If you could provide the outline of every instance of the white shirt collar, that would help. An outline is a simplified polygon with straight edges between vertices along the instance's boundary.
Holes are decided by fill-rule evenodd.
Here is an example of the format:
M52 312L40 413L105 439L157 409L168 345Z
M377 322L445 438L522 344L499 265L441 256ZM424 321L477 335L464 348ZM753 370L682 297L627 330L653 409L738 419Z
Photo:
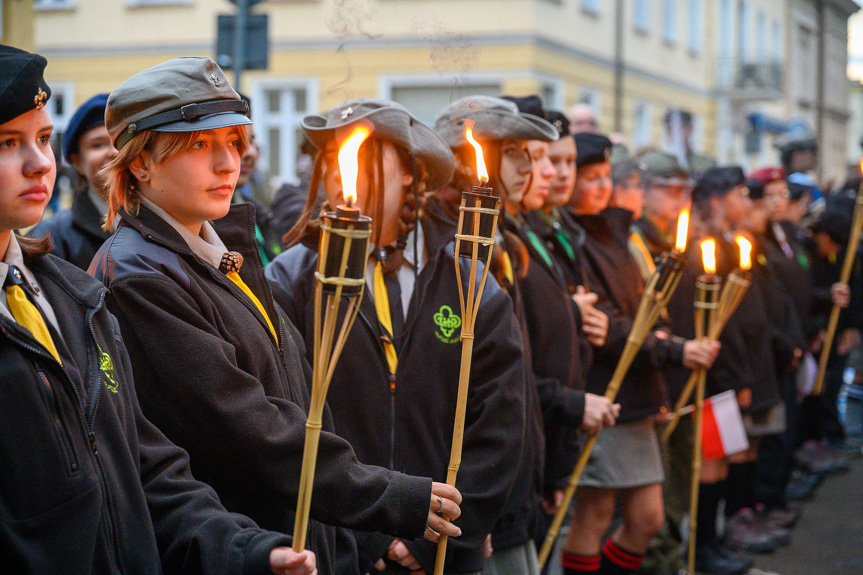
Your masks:
M214 267L218 269L221 263L223 254L227 252L227 248L209 222L203 222L200 235L195 235L184 225L166 211L148 199L142 196L141 203L158 215L175 229L180 235L193 253Z

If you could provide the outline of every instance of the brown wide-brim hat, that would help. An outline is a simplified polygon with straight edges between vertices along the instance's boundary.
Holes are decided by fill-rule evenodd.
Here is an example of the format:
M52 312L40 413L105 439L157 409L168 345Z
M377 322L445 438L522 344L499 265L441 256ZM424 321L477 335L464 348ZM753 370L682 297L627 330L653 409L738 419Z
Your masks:
M393 143L405 149L419 160L427 172L426 184L429 191L439 189L451 181L454 171L454 158L448 145L436 132L412 115L406 108L395 102L380 99L360 98L344 102L328 111L327 116L315 115L306 116L301 122L301 126L309 139L318 149L323 150L328 141L335 138L350 126L359 123L366 123L373 127L373 136Z
M558 132L552 124L540 117L525 113L521 113L515 103L504 99L486 96L468 96L451 103L439 112L435 120L435 129L443 138L451 148L459 148L467 143L464 132L466 119L474 122L473 131L474 137L480 141L519 140L536 140L551 142L558 140Z

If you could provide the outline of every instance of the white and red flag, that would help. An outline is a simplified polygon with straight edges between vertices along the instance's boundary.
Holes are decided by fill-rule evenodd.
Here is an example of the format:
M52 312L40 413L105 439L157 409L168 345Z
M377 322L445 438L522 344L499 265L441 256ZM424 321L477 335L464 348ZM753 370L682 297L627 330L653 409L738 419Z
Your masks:
M748 449L749 444L740 410L733 389L705 399L702 433L702 451L704 460L711 460L729 456Z

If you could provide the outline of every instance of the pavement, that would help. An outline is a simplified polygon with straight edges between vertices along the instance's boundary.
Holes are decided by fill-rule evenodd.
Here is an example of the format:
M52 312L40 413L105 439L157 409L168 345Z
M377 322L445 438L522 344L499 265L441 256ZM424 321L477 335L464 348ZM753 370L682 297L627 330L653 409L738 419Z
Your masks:
M791 544L769 555L756 556L755 568L748 575L776 574L781 575L863 575L863 459L857 458L846 473L827 477L817 490L814 499L805 503L802 516L793 530Z

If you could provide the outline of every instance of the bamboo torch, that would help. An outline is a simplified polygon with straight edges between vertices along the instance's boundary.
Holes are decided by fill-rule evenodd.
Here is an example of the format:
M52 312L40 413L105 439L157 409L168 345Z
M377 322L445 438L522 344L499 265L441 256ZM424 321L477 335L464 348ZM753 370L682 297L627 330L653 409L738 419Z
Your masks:
M458 227L455 236L455 268L462 316L461 339L462 347L457 400L451 450L446 483L455 486L461 461L474 337L475 320L488 274L490 259L500 211L500 199L493 195L493 189L485 186L489 180L484 160L482 147L474 138L472 130L474 123L465 120L465 136L476 152L479 186L474 186L470 192L463 192L460 206ZM448 537L441 535L438 543L434 574L443 575ZM470 259L469 275L466 282L462 282L461 258ZM483 265L479 282L477 278L480 261Z
M861 235L861 229L863 229L863 183L857 193L850 237L847 246L839 282L848 285ZM831 311L826 332L819 359L817 377L813 392L816 396L822 393L826 371L831 349L838 325L841 308L834 304ZM863 160L861 160L861 170L863 170Z
M740 258L739 267L730 273L721 292L717 306L716 313L707 330L707 337L712 341L718 340L728 320L732 317L749 287L751 282L751 243L742 236L738 236L734 239L740 249ZM661 437L662 441L668 441L678 423L685 405L687 404L697 384L698 379L703 369L695 369L691 374L679 398L675 405L671 416Z
M683 255L685 248L688 229L689 213L685 209L681 214L678 223L675 249L662 255L658 266L647 282L625 346L605 393L605 397L614 401L627 372L647 336L671 297L679 282L684 262ZM545 566L579 482L580 477L588 461L599 434L594 434L587 439L567 485L562 503L555 514L540 551L538 559L541 569Z
M709 239L701 243L703 262L705 273L696 279L695 316L695 335L699 340L705 336L706 328L714 321L718 305L718 297L722 278L716 275L715 240ZM698 370L696 391L694 437L690 502L689 544L688 553L688 575L695 575L694 565L699 491L699 482L702 459L702 449L701 440L703 421L703 406L706 383L706 371L702 369Z
M305 548L319 440L322 426L322 415L329 385L336 365L354 321L365 289L365 271L371 228L371 218L362 215L355 203L358 168L358 152L361 144L371 133L371 127L361 125L354 128L340 146L338 160L343 187L344 205L337 206L335 212L323 213L317 269L315 273L313 374L310 407L306 425L306 434L293 537L293 551L300 552ZM337 326L342 303L346 304L341 326Z

